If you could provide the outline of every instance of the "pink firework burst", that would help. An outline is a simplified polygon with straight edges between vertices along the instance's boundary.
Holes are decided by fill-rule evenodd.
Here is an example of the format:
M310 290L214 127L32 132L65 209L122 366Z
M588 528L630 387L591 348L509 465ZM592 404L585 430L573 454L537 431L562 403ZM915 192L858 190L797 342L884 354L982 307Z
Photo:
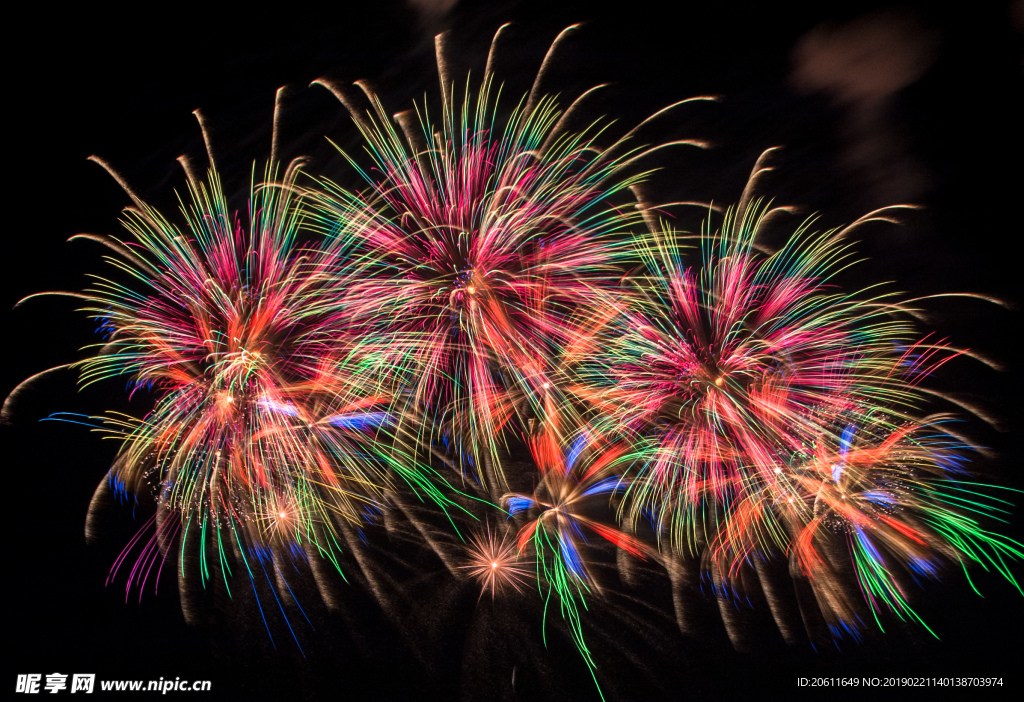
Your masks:
M492 93L493 78L488 71L478 97L467 93L461 105L453 103L453 93L439 53L444 99L440 123L431 122L426 107L396 115L394 124L374 95L361 83L371 102L370 114L358 110L339 87L325 83L349 106L375 167L365 172L369 188L353 193L328 182L318 200L322 226L346 257L354 250L358 262L352 269L345 305L357 326L385 350L383 372L404 387L409 402L405 416L424 417L417 428L453 440L481 479L504 489L497 450L508 422L520 413L507 393L526 394L535 416L544 416L543 392L551 383L537 359L548 359L574 338L573 315L605 307L619 275L615 264L626 254L622 235L639 215L634 207L617 204L641 175L628 175L625 169L645 152L622 139L605 148L598 143L603 129L596 125L579 132L566 131L568 111L562 111L552 97L540 97L536 87L503 121ZM482 462L494 465L494 476Z
M794 454L804 453L821 433L840 431L838 416L867 416L882 406L907 409L922 397L913 387L922 374L952 356L939 345L914 344L915 331L898 304L881 295L870 297L839 292L829 281L849 263L849 247L841 233L809 234L804 226L777 252L768 256L755 248L766 210L754 206L738 217L727 213L721 232L700 239L704 265L698 270L685 267L683 241L674 232L662 232L640 242L648 273L635 280L633 310L610 328L612 337L600 361L597 382L581 391L616 422L647 434L646 467L631 491L634 509L653 508L670 527L675 544L702 542L727 504L749 493L776 486Z

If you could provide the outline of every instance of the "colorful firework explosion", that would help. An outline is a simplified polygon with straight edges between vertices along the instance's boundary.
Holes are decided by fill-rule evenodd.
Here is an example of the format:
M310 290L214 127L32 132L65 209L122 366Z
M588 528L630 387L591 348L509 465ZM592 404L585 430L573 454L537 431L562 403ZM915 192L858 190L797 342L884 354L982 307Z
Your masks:
M871 620L883 629L888 616L925 623L913 609L911 586L953 564L993 569L1021 590L1008 562L1024 557L1024 547L985 528L1006 504L967 476L968 443L952 432L947 415L923 415L933 392L924 380L961 351L918 333L911 303L872 289L845 292L837 282L853 256L850 229L887 213L878 211L841 230L814 235L806 222L773 253L761 238L775 212L744 196L719 227L691 240L653 221L651 207L629 198L646 173L637 162L653 150L634 143L635 130L605 146L608 124L568 129L581 100L563 110L539 89L551 52L528 95L506 113L489 64L481 87L457 100L440 42L441 120L433 123L426 105L391 119L367 85L368 113L337 85L321 80L350 110L373 168L348 160L367 185L353 192L324 179L300 187L295 163L279 179L273 165L250 187L247 221L231 213L215 168L201 181L185 163L189 189L180 227L136 197L124 217L129 240L86 235L112 249L117 278L98 277L79 298L107 336L78 367L84 387L117 377L154 396L155 408L141 419L116 414L87 420L123 443L114 465L98 489L90 519L110 494L150 495L157 512L113 566L115 575L139 549L127 586L140 588L176 549L178 578L208 582L217 570L227 590L234 570L264 574L282 612L298 603L288 579L311 577L321 589L320 563L339 570L342 551L351 553L383 607L389 598L377 584L363 530L379 524L436 554L454 578L475 578L492 599L518 592L534 577L546 612L552 597L595 682L598 666L583 637L586 598L604 599L593 534L625 554L666 568L675 597L688 567L711 580L720 605L760 578L764 563L785 553L793 578L806 584L831 637L857 636ZM491 532L492 503L499 503L510 521ZM450 545L482 519L468 547ZM729 637L738 642L737 626L721 607ZM788 642L789 625L767 597ZM641 523L653 525L649 539L633 531Z
M467 88L460 104L445 69L443 41L438 42L438 58L443 94L440 124L433 123L426 106L396 115L394 125L376 96L361 82L371 107L365 114L337 86L323 81L348 106L374 164L370 170L359 168L356 158L348 159L369 181L366 192L350 192L326 180L314 195L326 236L346 253L356 250L345 302L357 327L384 344L382 372L397 380L409 402L405 413L416 417L429 441L441 435L454 442L478 477L498 496L505 487L499 451L507 424L524 408L509 399L509 393L525 396L532 411L519 419L544 415L543 396L552 382L541 363L573 340L572 315L596 311L609 303L609 291L620 275L615 264L625 257L624 235L639 216L635 208L622 206L622 197L643 175L626 170L649 151L625 137L604 148L599 142L605 130L597 123L578 133L565 128L579 100L563 112L554 98L539 95L537 85L502 121L490 71L475 98Z

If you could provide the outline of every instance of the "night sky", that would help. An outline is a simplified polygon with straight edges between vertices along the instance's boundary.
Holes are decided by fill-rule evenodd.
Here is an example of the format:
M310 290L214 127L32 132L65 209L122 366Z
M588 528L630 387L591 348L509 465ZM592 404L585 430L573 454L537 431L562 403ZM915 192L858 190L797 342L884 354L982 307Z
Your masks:
M863 261L847 278L850 286L885 283L912 296L968 291L1019 301L1020 195L1024 3L966 3L949 10L859 2L820 3L814 12L764 3L619 2L492 2L464 0L448 11L417 10L403 2L334 3L330 11L307 12L295 5L231 12L166 4L134 14L77 8L60 13L39 3L25 10L32 19L7 26L16 41L6 45L7 162L12 169L0 293L4 335L1 394L36 372L83 357L80 348L95 341L94 326L69 299L45 298L11 309L33 291L82 289L89 273L106 272L99 246L66 239L77 232L118 233L118 212L130 202L111 177L85 158L94 153L109 161L150 204L169 210L185 181L174 158L205 153L193 109L204 110L228 193L244 193L253 160L267 157L275 90L288 84L281 135L283 157L311 156L306 170L354 186L354 175L325 139L352 148L358 136L344 109L325 89L305 87L321 75L348 82L368 78L392 112L437 92L432 36L447 28L458 83L480 77L492 34L506 20L516 23L496 67L511 97L527 90L551 40L570 23L587 23L563 48L547 88L569 98L598 83L612 84L591 109L626 128L666 105L689 96L715 94L723 99L683 109L644 130L649 142L688 138L711 141L707 151L679 150L661 159L649 189L653 200L736 201L760 151L784 146L761 193L820 218L821 230L848 222L877 207L905 201L922 205L899 226L873 225L857 232ZM415 575L401 586L410 606L400 625L385 617L354 580L344 612L328 613L311 591L303 601L309 621L292 621L302 652L279 621L270 640L246 597L212 602L200 627L185 625L171 576L125 598L125 577L104 586L111 563L148 515L145 504L108 513L102 540L87 547L82 533L89 500L116 453L116 444L76 425L39 421L55 412L145 412L148 400L113 382L78 393L70 372L38 384L0 433L11 518L7 528L7 686L21 673L96 673L99 679L210 678L208 698L597 699L594 687L571 642L555 627L543 651L537 598L492 603L404 543L379 556L415 562ZM733 653L708 598L709 637L686 641L675 628L667 582L652 569L640 589L592 604L587 619L600 682L608 699L782 698L807 693L796 686L798 676L1004 676L1003 696L1022 689L1024 598L991 573L971 572L984 598L975 596L955 569L917 593L916 609L941 639L894 619L885 634L827 649L787 648L764 611L751 618L753 652ZM971 417L962 429L995 455L974 464L984 481L1024 489L1020 468L1020 311L974 300L945 298L928 304L931 332L1003 362L1002 373L963 358L943 368L933 384L987 410L997 427ZM1021 496L1002 533L1024 541L1024 500Z

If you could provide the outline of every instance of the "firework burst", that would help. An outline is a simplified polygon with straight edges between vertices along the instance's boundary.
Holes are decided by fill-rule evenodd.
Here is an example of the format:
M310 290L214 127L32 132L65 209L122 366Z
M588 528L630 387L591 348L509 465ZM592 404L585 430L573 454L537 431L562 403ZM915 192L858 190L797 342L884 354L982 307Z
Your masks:
M917 310L887 294L841 291L833 280L852 261L847 234L855 224L886 217L876 211L847 228L815 235L806 222L776 253L766 251L758 238L774 212L755 203L727 211L721 230L698 238L701 268L686 267L686 238L664 229L637 242L647 273L632 279L623 314L596 332L608 340L585 363L572 390L601 411L600 422L631 431L642 466L631 478L626 502L631 524L643 514L655 515L658 534L668 532L670 549L699 558L722 599L744 591L744 579L773 554L790 553L793 571L808 582L832 635L853 634L883 610L921 622L908 603L908 582L936 575L941 562L975 563L995 569L1017 586L1005 560L1021 557L1021 545L985 530L963 508L988 517L997 516L996 503L962 481L965 441L952 434L947 421L914 418L932 392L921 381L962 351L919 335L911 320ZM742 637L723 608L727 629L738 646ZM965 503L966 494L977 494L972 506Z
M157 514L142 530L156 528L148 542L137 536L114 566L113 578L133 548L142 548L127 587L144 583L150 568L166 559L175 543L180 549L179 578L206 581L218 570L229 593L228 576L233 569L258 572L250 563L270 564L280 593L291 592L281 568L285 561L324 557L338 567L336 554L349 531L341 526L362 524L368 508L383 505L385 494L401 485L443 501L428 472L419 472L414 461L396 459L385 437L393 422L392 397L368 372L375 364L349 334L339 308L334 259L297 243L304 216L295 185L299 162L293 163L275 185L251 184L246 221L231 212L215 169L201 182L185 160L189 198L181 204L182 227L147 205L125 185L135 204L124 212L128 239L83 235L112 249L117 277L94 277L91 287L75 296L107 337L77 366L83 387L117 377L155 396L155 407L141 419L114 413L90 421L122 443L114 465L98 488L86 527L91 535L96 513L114 495L147 495L157 504ZM95 158L123 185L124 181L106 164ZM269 168L264 181L274 181L275 169Z
M811 437L832 428L839 413L867 414L883 404L908 409L921 397L914 390L915 380L945 358L907 362L923 350L926 357L940 352L913 346L914 328L886 296L863 297L838 291L830 281L849 263L850 248L839 231L811 236L804 225L776 254L764 255L755 246L767 211L754 205L738 216L729 211L719 234L706 233L699 241L704 265L697 271L684 266L685 240L673 231L663 231L638 242L648 272L632 281L633 309L607 329L611 337L600 358L595 382L581 392L604 411L613 423L635 429L648 437L647 466L630 491L634 510L651 509L659 513L676 547L704 543L723 507L748 493L776 485L791 456L805 450Z
M503 593L509 591L522 592L526 583L532 574L531 569L532 564L521 557L516 540L507 533L494 533L488 523L485 532L477 532L470 537L470 543L467 549L467 564L460 567L481 584L481 598L485 592L490 591L492 600L498 592Z
M206 554L208 538L227 583L226 553L237 552L243 561L266 552L278 558L310 541L318 551L333 550L334 540L319 538L339 517L357 523L365 503L378 500L388 483L387 471L371 458L375 430L388 423L388 398L367 381L351 353L345 353L322 268L313 252L299 252L295 241L302 213L289 188L253 187L247 224L231 215L216 172L203 184L190 179L191 205L183 206L184 230L142 203L125 214L131 243L112 242L117 249L132 252L115 263L135 281L131 286L100 277L86 293L85 311L100 321L110 338L80 365L83 385L119 376L156 393L156 406L145 418L107 417L103 426L124 443L101 493L114 483L135 494L152 493L161 514L159 535L170 537L180 530L183 545L189 530L201 531L200 554ZM294 166L283 176L285 186L294 181ZM178 516L167 521L164 512Z
M538 582L541 592L547 587L546 599L556 593L562 618L567 622L574 641L593 675L596 667L583 637L580 606L585 607L585 594L601 589L588 567L582 548L587 544L585 532L590 532L641 559L646 558L648 548L635 537L608 525L611 496L625 490L626 484L622 472L634 459L629 441L615 441L589 425L565 435L557 416L553 416L529 441L530 450L540 474L540 482L532 495L509 493L501 500L511 517L524 514L529 519L518 534L519 551L531 548L536 557Z
M783 532L792 535L791 557L795 571L808 580L832 634L855 633L865 618L856 602L858 591L876 625L884 629L880 614L885 610L927 626L909 604L910 586L926 578L936 578L947 563L959 563L970 581L968 563L995 570L1020 590L1007 562L1024 556L1023 545L983 528L978 519L999 519L1008 503L991 495L991 487L963 480L966 446L943 430L950 417L935 416L921 421L890 422L879 416L869 424L847 424L839 435L826 435L785 474L786 490L762 498L759 505L739 506L739 512L761 512ZM853 566L857 590L836 576L838 555ZM744 542L743 538L723 533L719 544ZM748 518L738 518L736 523L751 523ZM845 541L845 554L838 547Z
M625 255L623 232L638 219L637 210L620 206L623 194L644 174L629 175L627 168L645 153L626 137L605 148L598 142L604 130L598 123L575 133L565 127L578 101L565 111L535 88L502 120L490 67L475 98L467 89L460 105L444 65L443 38L439 38L438 58L443 94L440 122L433 122L426 106L396 116L393 123L374 94L360 82L371 108L362 113L339 87L324 81L348 106L374 164L366 191L350 192L325 180L325 193L318 196L322 227L346 252L351 245L358 253L345 301L356 325L385 344L383 369L404 387L412 416L427 415L423 427L452 440L482 481L504 490L498 453L503 429L519 412L507 392L525 394L534 415L543 415L543 389L551 385L538 361L549 358L573 338L570 317L582 309L600 309L619 275L614 264Z
M1024 546L986 529L1008 505L967 476L969 446L927 402L947 397L926 387L934 370L964 352L916 331L914 302L871 288L845 293L838 283L854 260L850 228L888 214L873 212L845 229L816 234L806 221L774 252L762 236L777 210L751 200L760 160L739 205L693 238L663 226L639 193L649 148L637 144L637 128L616 140L610 120L581 123L579 109L593 89L565 108L542 90L556 48L569 29L553 43L529 93L510 103L494 77L492 53L479 86L456 90L439 36L440 109L423 103L392 117L364 82L361 97L322 79L353 116L365 154L344 155L360 183L354 190L322 178L300 182L298 162L278 173L277 114L269 164L259 183L255 167L241 215L229 204L212 158L204 179L183 159L188 185L178 216L167 217L145 203L105 164L134 201L122 218L128 237L78 236L107 246L114 271L74 294L106 338L75 364L83 386L118 380L155 401L146 416L53 417L88 423L121 443L114 465L96 491L85 530L93 536L97 512L112 498L147 497L157 509L111 568L141 593L173 558L186 619L198 620L190 595L196 584L231 593L239 572L273 638L264 603L275 600L289 630L304 578L339 610L331 569L358 567L365 587L404 636L420 603L412 587L452 584L460 605L468 585L493 599L537 585L546 632L554 602L594 681L599 660L583 640L587 607L617 608L612 587L634 588L624 601L658 610L644 579L665 568L678 624L685 635L707 634L687 616L716 599L729 639L743 649L742 601L766 600L788 644L797 643L769 565L780 564L810 638L857 636L872 622L917 621L912 587L957 567L993 570L1021 589L1008 563L1024 556ZM488 637L522 601L480 607ZM436 598L424 598L430 626L447 619ZM497 503L509 518L495 527L488 519ZM620 579L601 578L614 559Z

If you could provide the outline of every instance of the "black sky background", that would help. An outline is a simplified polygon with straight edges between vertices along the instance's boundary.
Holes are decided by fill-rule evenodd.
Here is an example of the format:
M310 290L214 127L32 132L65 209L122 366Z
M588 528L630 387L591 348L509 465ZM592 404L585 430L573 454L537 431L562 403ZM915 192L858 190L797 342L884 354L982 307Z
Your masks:
M308 171L355 183L324 138L355 145L355 131L341 106L324 89L304 87L319 76L370 80L393 112L436 90L432 35L449 27L457 75L480 74L492 34L505 20L517 23L497 66L514 94L527 88L551 40L569 23L588 22L563 48L550 87L570 97L597 83L613 83L593 110L629 126L673 101L698 94L721 94L722 102L687 109L650 127L647 139L699 138L713 141L713 150L674 152L650 185L654 198L736 201L757 155L771 145L785 147L761 191L833 227L908 196L925 208L907 215L903 226L871 226L857 234L866 259L849 278L852 285L891 281L910 296L967 290L1019 301L1022 90L1021 24L1006 3L971 3L940 10L923 3L899 6L936 39L933 62L921 78L887 99L883 122L889 150L867 167L850 166L849 155L863 134L850 127L850 109L822 93L799 92L792 81L792 48L823 21L841 24L890 6L863 2L820 3L816 11L765 3L622 2L618 4L462 1L447 15L427 16L400 2L335 3L330 10L278 5L273 11L164 5L132 15L82 6L59 14L39 4L8 28L6 99L9 182L0 300L4 334L1 394L35 372L82 357L79 349L95 339L92 326L68 299L44 298L12 311L13 303L34 291L82 288L89 272L103 272L102 252L88 243L65 241L76 232L115 233L126 195L87 155L100 154L153 204L170 208L184 181L174 160L182 152L201 160L204 145L191 110L203 108L229 190L244 189L253 160L267 157L275 89L289 84L281 132L283 156L311 155ZM407 592L419 605L401 628L380 615L355 583L346 615L329 614L308 601L311 625L297 624L304 657L278 622L273 645L240 599L214 605L207 624L193 628L183 623L173 578L125 601L124 577L105 588L107 570L146 515L144 506L110 516L109 539L86 547L82 530L89 498L111 463L117 446L76 425L37 421L55 412L145 411L145 397L128 401L115 383L79 394L70 373L38 385L10 426L0 426L8 498L5 633L14 649L3 684L13 686L18 673L96 673L100 679L212 679L211 699L349 699L595 699L595 692L572 645L555 634L541 656L539 614L528 605L479 603L426 560ZM918 611L941 638L895 621L887 634L829 650L787 649L767 619L755 619L758 647L737 655L719 630L704 641L684 641L673 627L667 580L652 577L640 593L651 607L619 598L607 610L592 602L597 674L609 699L773 699L798 695L797 676L1002 675L1007 686L983 698L1020 691L1024 600L1000 579L978 571L979 599L954 571L918 594ZM972 419L965 430L997 456L975 464L988 481L1021 489L1019 312L980 302L947 298L929 305L938 335L993 356L1009 368L1000 373L963 359L945 367L933 383L992 411L1001 430ZM1023 540L1020 506L1002 532ZM904 181L875 177L880 169L918 174Z

